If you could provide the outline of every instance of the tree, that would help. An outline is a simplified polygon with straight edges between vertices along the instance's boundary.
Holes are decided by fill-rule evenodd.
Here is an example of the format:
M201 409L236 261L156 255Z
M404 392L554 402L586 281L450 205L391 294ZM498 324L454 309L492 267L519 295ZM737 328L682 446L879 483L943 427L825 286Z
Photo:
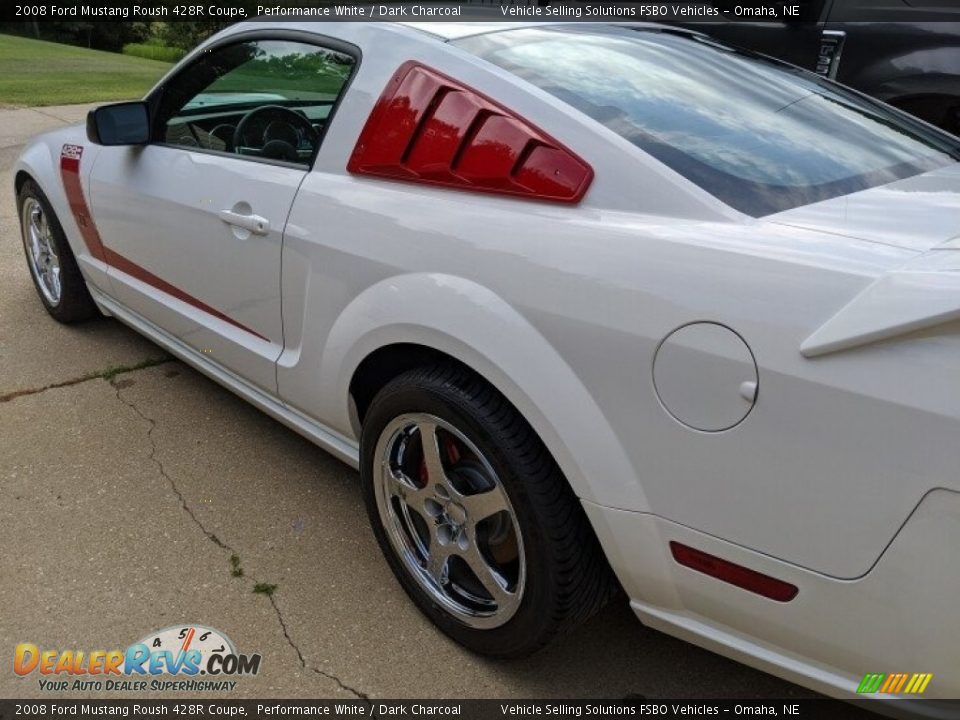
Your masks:
M141 42L150 35L150 23L125 21L109 22L65 21L46 21L42 23L30 22L21 22L0 23L0 32L10 32L18 34L31 35L37 38L92 48L119 52L126 43Z

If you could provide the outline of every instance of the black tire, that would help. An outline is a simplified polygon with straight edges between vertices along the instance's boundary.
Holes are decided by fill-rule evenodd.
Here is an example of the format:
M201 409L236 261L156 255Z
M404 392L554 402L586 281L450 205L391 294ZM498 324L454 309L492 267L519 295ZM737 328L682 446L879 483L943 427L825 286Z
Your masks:
M47 298L41 288L40 281L31 268L30 274L39 298L50 315L59 322L69 324L85 321L97 316L99 312L89 292L59 221L43 191L31 180L27 180L23 185L18 195L18 215L21 225L21 239L28 262L28 267L32 267L27 247L24 241L24 206L31 199L40 204L50 230L51 242L55 248L60 264L60 296L56 303Z
M619 588L577 498L538 436L502 394L467 369L450 364L410 370L391 381L374 397L364 420L361 442L361 478L368 515L379 545L398 580L419 609L447 635L473 652L500 658L522 657L538 650L558 634L594 615ZM395 418L411 413L423 413L438 417L457 429L481 451L497 474L515 512L526 557L526 584L518 606L511 618L499 627L481 629L469 626L435 601L410 573L389 540L377 506L374 470L378 440Z

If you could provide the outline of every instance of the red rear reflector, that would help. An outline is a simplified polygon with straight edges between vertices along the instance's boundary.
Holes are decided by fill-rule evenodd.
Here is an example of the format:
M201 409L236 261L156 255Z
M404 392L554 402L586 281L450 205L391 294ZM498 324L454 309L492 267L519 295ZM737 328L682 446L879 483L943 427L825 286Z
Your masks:
M592 180L593 172L589 165L555 140L515 114L476 91L440 73L413 62L406 62L391 78L362 130L347 167L353 173L485 192L572 203L581 200Z
M673 541L669 544L674 558L679 564L749 591L779 602L789 602L797 596L799 590L796 586L760 573Z

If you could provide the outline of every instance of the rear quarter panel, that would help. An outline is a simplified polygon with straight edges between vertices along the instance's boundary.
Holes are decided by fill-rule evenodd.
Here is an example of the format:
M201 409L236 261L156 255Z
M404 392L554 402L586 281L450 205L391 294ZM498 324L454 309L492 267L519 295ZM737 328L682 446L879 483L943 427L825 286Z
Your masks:
M960 398L926 378L905 385L901 363L926 362L940 375L948 368L930 342L883 349L874 348L812 362L799 355L801 341L878 275L906 261L914 253L883 245L757 223L676 220L607 208L599 187L578 207L564 207L349 176L332 163L308 176L295 203L285 236L283 285L287 346L277 370L282 397L345 435L352 435L347 390L354 369L370 351L395 342L417 342L449 353L484 375L516 405L545 441L580 497L607 506L652 513L827 574L853 578L867 571L927 490L951 479L952 453L933 454L933 443L954 431ZM677 423L660 405L651 380L651 366L658 343L678 326L699 319L734 327L750 343L761 369L758 405L741 425L725 433L699 433ZM604 164L576 145L601 176L615 182L623 163ZM919 431L904 437L901 427Z
M286 349L279 360L278 384L284 400L348 437L353 435L347 386L355 368L375 348L397 342L417 342L444 351L478 370L514 403L544 440L580 497L605 506L650 513L828 575L851 579L867 572L927 490L956 483L952 468L959 459L950 440L959 428L960 384L943 385L951 364L944 352L960 339L949 331L924 340L900 341L810 361L799 353L801 342L876 277L914 256L912 251L855 239L778 226L716 211L697 191L620 146L592 122L451 50L404 37L375 54L366 49L369 38L359 38L365 61L293 206L284 239L283 292ZM377 96L396 66L417 59L485 92L546 130L593 165L597 179L580 205L570 207L352 176L345 172L347 158ZM750 345L761 371L757 404L745 421L725 433L696 432L672 419L659 402L650 373L657 346L671 331L694 320L720 323L737 331ZM905 368L921 366L927 371L906 379ZM662 192L643 192L658 183Z

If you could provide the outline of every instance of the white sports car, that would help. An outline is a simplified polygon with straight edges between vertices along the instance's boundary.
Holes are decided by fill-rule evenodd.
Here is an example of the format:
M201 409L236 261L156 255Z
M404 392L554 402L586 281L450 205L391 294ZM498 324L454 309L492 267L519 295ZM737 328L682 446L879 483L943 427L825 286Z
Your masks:
M642 622L825 693L952 697L960 694L960 372L960 141L869 98L801 70L723 46L699 34L659 26L306 24L255 22L232 26L188 55L142 101L99 107L86 124L42 135L25 148L14 173L27 260L42 302L56 319L73 323L100 312L117 318L360 470L370 520L385 557L411 599L447 634L474 651L503 657L529 653L598 609L621 585Z

